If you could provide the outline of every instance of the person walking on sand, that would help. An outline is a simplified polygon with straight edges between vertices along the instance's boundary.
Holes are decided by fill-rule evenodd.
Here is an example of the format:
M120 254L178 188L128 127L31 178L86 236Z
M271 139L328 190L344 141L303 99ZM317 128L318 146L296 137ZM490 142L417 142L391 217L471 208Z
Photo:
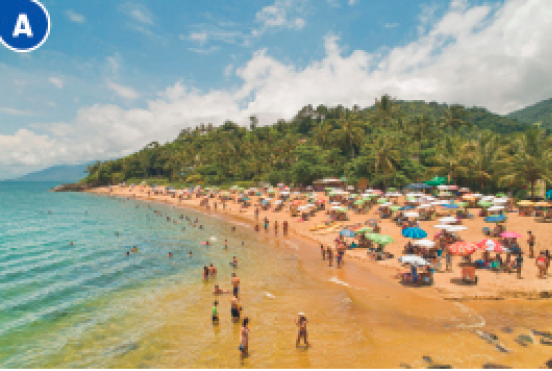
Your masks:
M331 267L332 267L332 251L330 247L328 245L327 251L327 255L329 263L328 266Z
M529 247L529 258L534 258L534 251L535 237L530 230L529 232L528 230L528 242L527 240Z
M307 338L307 324L308 322L304 314L304 313L301 312L297 315L299 316L298 320L295 320L295 323L298 328L298 336L296 342L296 347L299 347L301 339L302 337L304 340L304 342L307 347L309 347L309 344Z
M269 224L268 219L265 218L264 227L265 232L268 232L268 226Z
M224 244L224 249L227 249L228 247L228 243L226 238Z
M249 318L247 317L243 320L243 324L240 333L240 344L239 348L240 352L240 357L242 362L247 355L248 353L248 343L250 330L248 326L249 324Z
M287 236L288 230L288 224L287 220L283 222L283 232L284 236Z
M322 243L321 245L321 250L322 260L324 261L326 257L326 252L324 247Z
M278 233L278 222L277 219L274 223L274 227L275 235L279 234Z
M236 274L237 273L232 273L232 277L233 295L236 296L238 299L239 295L239 291L240 279Z
M523 257L521 253L520 252L516 258L516 262L517 278L520 279L522 278L521 274L523 262Z
M452 255L448 247L446 249L446 271L448 272L452 272Z
M237 268L238 266L238 260L236 256L234 254L233 259L233 260L231 264L234 267L232 268Z
M256 220L258 220L259 214L259 208L257 208L259 207L255 208L255 213L254 211L255 219Z
M539 271L538 278L545 278L546 266L547 260L546 256L542 250L539 255L536 259L536 265Z

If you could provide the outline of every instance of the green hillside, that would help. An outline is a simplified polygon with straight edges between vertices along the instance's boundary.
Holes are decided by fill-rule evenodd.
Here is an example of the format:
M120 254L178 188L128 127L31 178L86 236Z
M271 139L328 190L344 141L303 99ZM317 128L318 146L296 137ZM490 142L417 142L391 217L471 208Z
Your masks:
M151 142L140 151L120 159L98 163L88 167L88 176L82 181L91 185L114 184L125 181L135 184L144 180L151 183L180 185L189 184L219 185L268 183L306 184L323 177L346 177L351 183L366 178L374 187L402 186L438 175L447 177L455 183L486 192L517 189L523 192L539 179L552 179L552 138L541 129L493 114L482 108L465 108L461 106L432 103L396 101L384 95L373 107L362 109L356 106L351 107L304 106L292 120L280 120L270 125L259 126L257 117L251 117L247 128L227 120L223 125L202 124L194 128L184 128L174 141L166 143Z
M552 129L552 97L551 99L545 100L517 111L511 113L506 117L528 124L532 124L541 123L544 128Z

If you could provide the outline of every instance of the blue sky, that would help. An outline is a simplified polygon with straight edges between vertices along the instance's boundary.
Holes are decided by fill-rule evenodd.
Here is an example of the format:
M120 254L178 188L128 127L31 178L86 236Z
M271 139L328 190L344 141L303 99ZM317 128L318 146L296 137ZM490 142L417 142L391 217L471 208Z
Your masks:
M250 114L259 115L262 124L269 124L279 118L290 118L297 109L306 104L370 105L377 96L388 93L402 99L420 99L483 105L496 112L505 113L550 96L552 92L541 77L552 72L544 63L551 55L545 47L550 40L545 14L552 2L544 0L500 1L320 0L195 1L99 0L90 1L42 0L52 19L51 37L40 49L28 54L18 54L0 47L0 145L5 148L0 154L0 169L4 178L60 163L75 163L123 155L139 149L151 140L171 140L182 127L210 122L219 125L227 118L244 124Z

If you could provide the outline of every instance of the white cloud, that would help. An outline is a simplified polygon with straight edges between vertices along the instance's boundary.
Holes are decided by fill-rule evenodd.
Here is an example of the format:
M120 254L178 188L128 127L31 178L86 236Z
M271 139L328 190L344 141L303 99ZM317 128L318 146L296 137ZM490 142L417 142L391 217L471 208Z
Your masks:
M21 110L9 107L1 106L0 107L0 113L16 116L29 116L33 115L33 113L29 111Z
M292 0L276 0L273 5L266 6L256 13L255 21L261 24L261 28L252 30L252 35L256 37L261 35L269 29L273 28L302 29L305 25L306 21L301 16L304 10L304 1Z
M82 24L85 23L86 19L83 15L77 13L71 10L67 10L66 13L66 15L71 22Z
M358 2L358 0L348 0L348 4L349 6L353 6L357 4Z
M48 166L60 163L73 163L117 157L136 151L152 140L165 141L174 139L181 129L203 123L221 124L227 119L246 125L249 117L256 114L262 124L270 124L280 118L289 119L304 105L310 104L371 106L376 98L387 93L401 99L435 101L483 106L499 113L506 113L552 96L552 63L552 24L548 18L552 11L552 2L547 0L528 0L524 2L509 1L499 6L450 7L440 19L426 21L427 31L416 40L380 55L361 50L344 53L336 36L328 35L325 39L325 56L303 67L277 60L265 50L256 51L248 62L233 72L242 82L231 88L202 92L180 82L160 93L143 108L125 109L115 105L95 105L80 109L75 119L68 122L45 126L48 135L40 135L30 130L21 130L15 134L0 136L0 169L12 166ZM109 81L112 90L131 99L139 95L133 90Z
M62 79L60 78L54 77L50 77L48 80L51 84L60 89L61 89L64 87L64 83Z
M108 80L107 83L108 88L114 92L120 97L126 99L131 100L135 99L139 97L139 94L134 90L132 88L121 85Z
M399 26L399 23L387 23L383 26L386 28L395 28Z
M207 32L192 32L191 34L190 32L189 39L196 42L197 42L201 45L204 45L207 41L208 37Z
M124 13L133 20L148 26L154 25L155 23L153 15L148 8L141 4L129 2L121 5L118 9Z

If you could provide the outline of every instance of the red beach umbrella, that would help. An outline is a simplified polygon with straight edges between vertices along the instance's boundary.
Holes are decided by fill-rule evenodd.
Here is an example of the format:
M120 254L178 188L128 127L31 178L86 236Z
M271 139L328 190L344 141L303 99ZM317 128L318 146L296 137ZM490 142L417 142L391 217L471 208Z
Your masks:
M480 241L479 241L476 245L478 249L486 250L489 248L495 249L502 248L503 248L502 244L498 241L490 239L484 239Z
M320 203L325 203L325 200L323 199L319 199L315 202Z
M449 247L449 249L450 253L454 255L465 256L471 255L477 249L477 245L472 242L461 241L455 243Z

